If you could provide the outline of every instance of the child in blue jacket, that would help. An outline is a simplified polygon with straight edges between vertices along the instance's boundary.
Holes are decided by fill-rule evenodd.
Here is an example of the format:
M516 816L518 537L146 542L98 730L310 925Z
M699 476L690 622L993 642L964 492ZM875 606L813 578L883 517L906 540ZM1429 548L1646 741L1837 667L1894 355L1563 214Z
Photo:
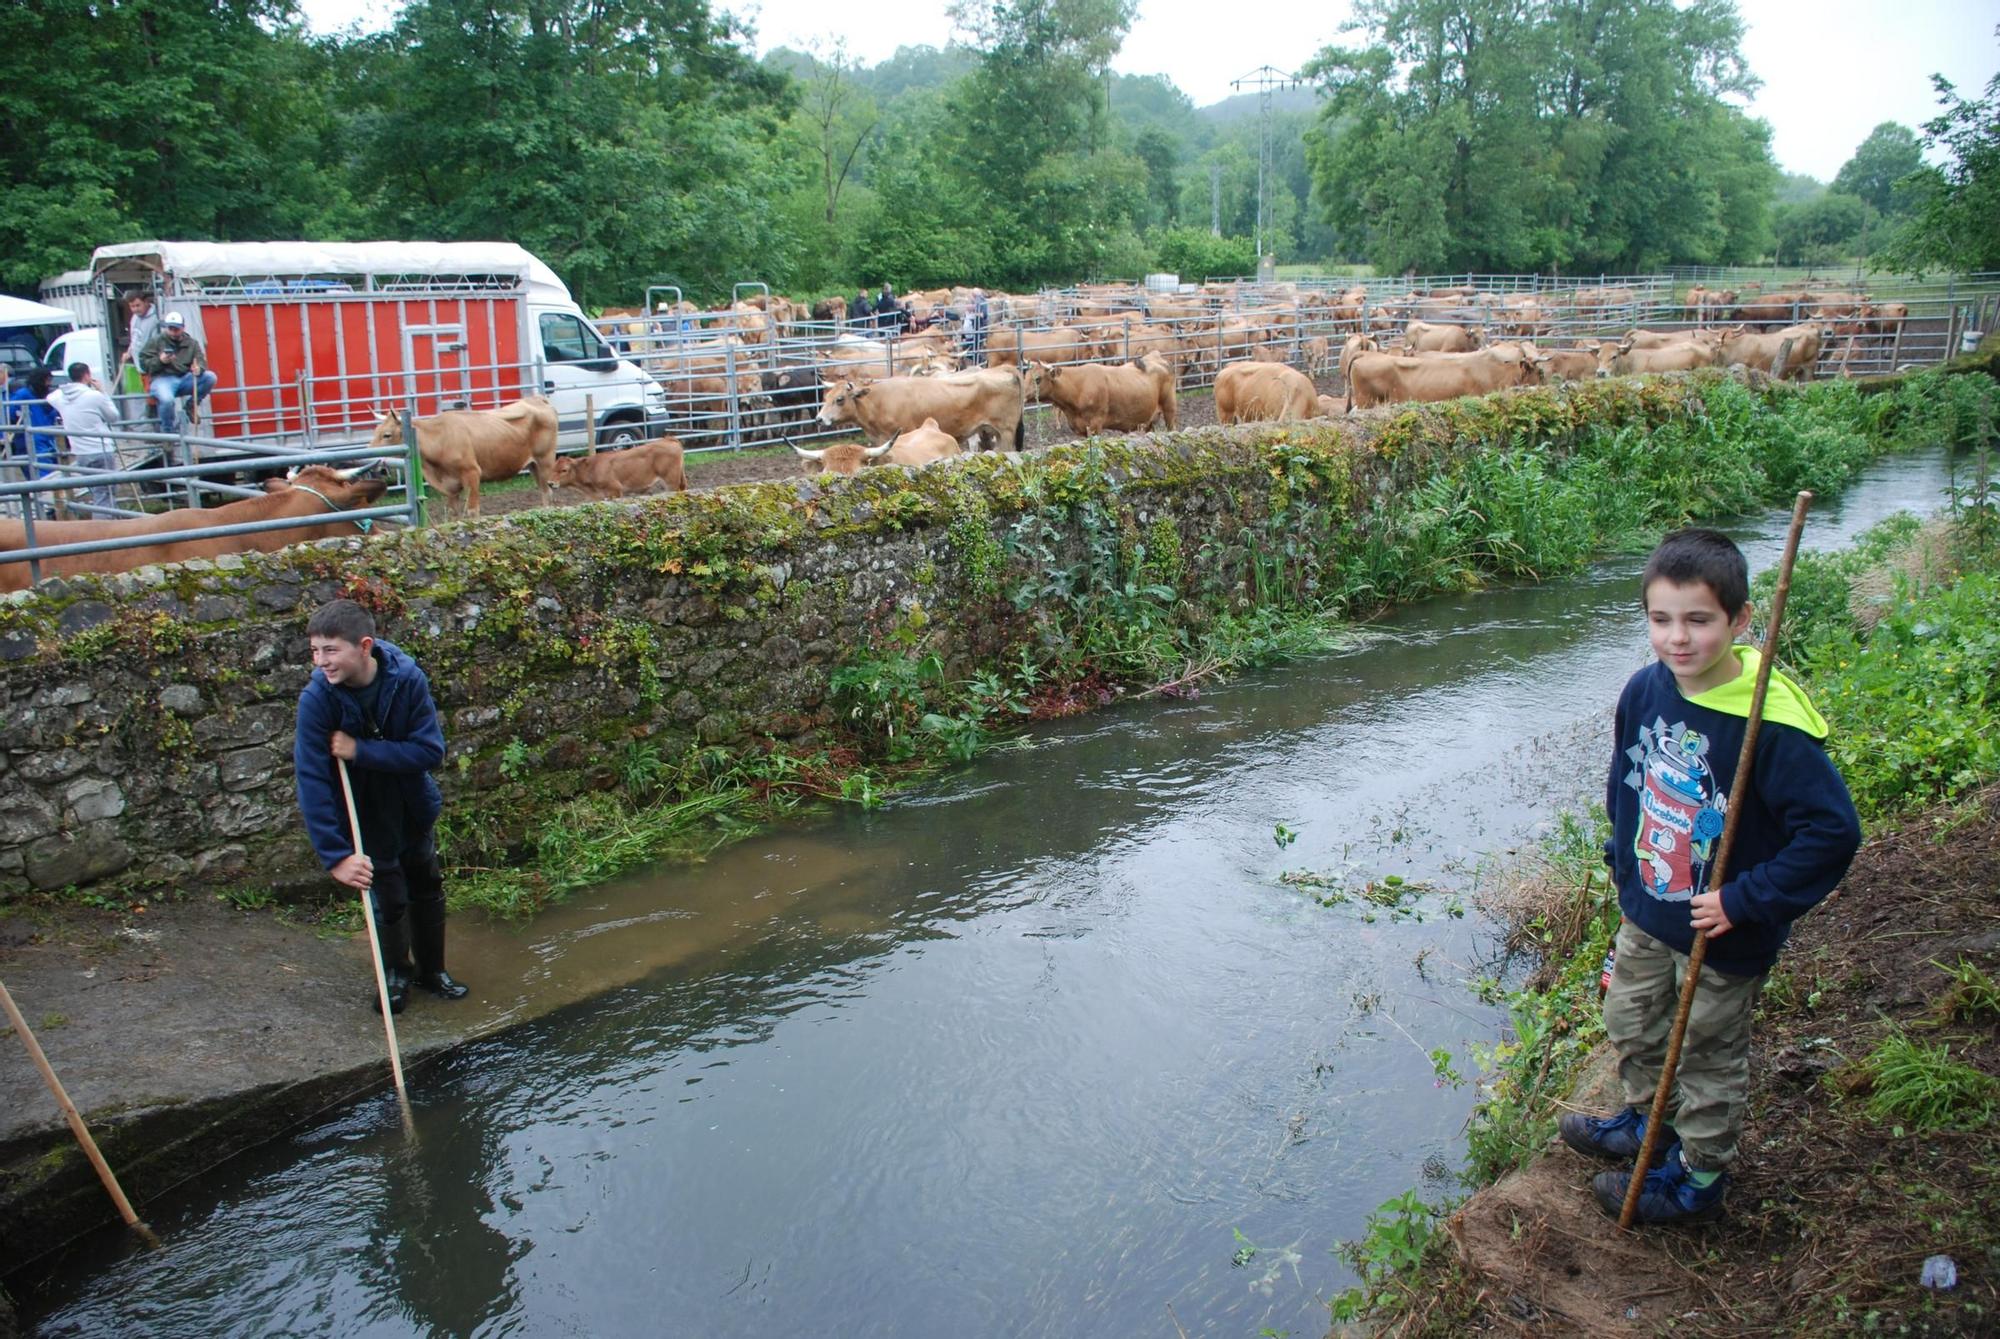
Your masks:
M375 639L374 617L352 600L337 599L316 610L307 627L315 671L299 698L294 749L298 801L310 841L334 880L358 891L372 889L391 1012L402 1012L412 983L443 999L461 999L468 990L445 971L445 900L434 835L442 795L430 773L444 762L445 746L428 680L415 661L392 643ZM353 840L335 759L346 760L362 831L359 851Z
M1714 530L1686 529L1667 536L1646 565L1641 587L1656 661L1631 676L1618 701L1606 802L1613 833L1606 851L1622 913L1604 1016L1626 1107L1606 1117L1569 1113L1558 1122L1562 1141L1586 1155L1632 1164L1641 1145L1695 935L1710 942L1693 1001L1669 1112L1638 1204L1637 1222L1698 1221L1720 1213L1747 1100L1749 1025L1759 990L1794 922L1830 893L1844 875L1860 843L1859 822L1848 791L1822 745L1828 726L1798 686L1779 672L1770 676L1750 778L1736 775L1760 658L1756 649L1734 643L1750 621L1747 563L1733 542ZM1729 805L1744 806L1720 892L1709 893L1710 865ZM1607 1213L1620 1213L1631 1171L1609 1171L1594 1177L1593 1191Z

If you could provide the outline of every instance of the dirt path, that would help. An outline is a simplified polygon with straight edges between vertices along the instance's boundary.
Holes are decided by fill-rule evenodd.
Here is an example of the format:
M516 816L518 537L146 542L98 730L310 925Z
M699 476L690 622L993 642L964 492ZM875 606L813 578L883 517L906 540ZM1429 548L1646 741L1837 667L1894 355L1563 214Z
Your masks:
M2000 970L2000 786L1960 810L1932 815L1866 844L1840 891L1801 921L1766 989L1753 1038L1751 1102L1724 1221L1622 1237L1588 1192L1589 1177L1603 1168L1559 1146L1470 1199L1448 1223L1452 1236L1489 1297L1480 1310L1494 1331L1554 1335L1834 1333L1991 1334L2000 1311L2000 1261L1992 1253L2000 1194L2000 1135L1993 1130L1915 1132L1868 1115L1851 1063L1870 1053L1892 1022L1987 1074L2000 1074L2000 1013L1950 1018L1939 1003L1952 997L1945 969L1967 960L1994 978ZM1572 1100L1579 1109L1615 1110L1608 1053L1599 1057ZM1921 1264L1935 1253L1954 1257L1960 1282L1949 1294L1919 1288Z

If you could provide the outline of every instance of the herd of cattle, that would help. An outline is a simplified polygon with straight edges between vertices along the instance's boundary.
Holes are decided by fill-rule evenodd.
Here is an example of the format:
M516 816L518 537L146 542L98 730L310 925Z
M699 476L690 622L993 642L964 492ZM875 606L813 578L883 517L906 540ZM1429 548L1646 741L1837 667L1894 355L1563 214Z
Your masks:
M910 294L913 333L885 335L838 329L818 340L797 335L813 314L781 297L760 298L717 314L729 327L721 334L617 316L610 326L628 354L716 399L733 397L771 415L777 437L834 432L863 438L812 449L792 443L808 470L851 474L871 464L925 465L972 450L1022 450L1027 405L1048 403L1079 436L1178 426L1178 393L1191 382L1212 380L1219 423L1307 420L1395 402L1441 400L1557 381L1715 367L1749 368L1779 379L1811 377L1830 341L1895 335L1907 309L1853 295L1804 292L1751 295L1694 289L1681 329L1639 329L1565 348L1539 344L1566 323L1610 323L1644 305L1635 291L1613 287L1518 295L1435 289L1374 303L1362 289L1299 292L1254 307L1224 307L1209 293L1160 297L1129 289L1081 290L1064 315L1050 316L1047 299L991 295L988 326L974 333L949 316L967 307L964 291ZM377 504L389 484L378 469L309 467L267 484L265 493L219 507L117 519L37 522L36 546L159 535L157 543L40 561L42 575L124 569L357 532L338 512ZM531 471L543 505L558 485L598 498L686 486L682 440L672 436L627 450L557 458L557 414L546 400L533 396L492 411L452 411L415 420L423 473L450 513L479 514L481 484ZM28 585L28 563L5 555L28 543L22 520L0 520L0 592ZM178 532L240 522L325 516L312 527L187 541ZM389 452L401 444L405 425L394 411L381 418L370 444ZM1315 379L1337 378L1339 395L1323 394Z
M1291 363L1315 379L1326 374L1341 343L1358 334L1374 344L1365 351L1414 357L1525 349L1541 380L1712 365L1754 365L1788 377L1811 376L1815 367L1838 374L1881 363L1909 315L1906 305L1839 290L1729 291L1696 287L1678 304L1643 286L1604 286L1503 293L1467 287L1425 289L1374 298L1364 284L1336 290L1295 285L1209 285L1196 292L1154 293L1129 285L1097 285L1057 294L988 294L985 323L969 323L973 289L930 289L906 296L907 331L886 332L872 323L849 328L840 298L813 307L764 293L706 312L684 302L656 313L610 312L599 328L620 352L637 361L668 390L672 431L692 446L770 442L823 430L820 408L841 385L1014 367L1134 364L1150 356L1167 365L1180 389L1213 383L1235 361ZM1469 380L1435 369L1386 378L1375 364L1367 391L1338 387L1362 405L1420 396L1403 390L1459 384L1482 388L1494 378L1486 359ZM1642 319L1683 327L1676 332L1635 329L1617 339L1606 335ZM1788 339L1790 349L1781 373L1772 364ZM1665 341L1689 346L1667 354L1654 348Z

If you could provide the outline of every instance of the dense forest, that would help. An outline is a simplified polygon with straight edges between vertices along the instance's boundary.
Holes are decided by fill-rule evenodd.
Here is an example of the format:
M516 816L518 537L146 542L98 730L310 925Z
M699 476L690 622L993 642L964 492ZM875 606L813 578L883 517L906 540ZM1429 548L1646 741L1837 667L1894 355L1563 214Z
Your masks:
M1196 277L1251 270L1261 123L1254 94L1200 109L1167 79L1111 73L1137 0L964 0L952 10L961 41L863 66L839 48L754 55L746 28L706 0L406 0L385 32L312 35L291 0L44 0L0 9L0 39L16 57L0 90L0 287L31 293L40 277L84 264L94 245L146 237L507 239L544 256L589 305L633 302L651 281L709 299L750 278L799 294L968 281L1012 288L1165 269ZM1993 207L2000 87L1972 102L1940 82L1941 117L1921 130L1881 125L1830 185L1779 173L1765 128L1733 102L1754 88L1732 0L1359 0L1354 34L1306 64L1303 86L1274 98L1264 210L1265 247L1282 261L1365 262L1390 270L1630 271L1664 264L1818 260L1864 253L1907 266L2000 266ZM1925 167L1926 141L1949 161Z

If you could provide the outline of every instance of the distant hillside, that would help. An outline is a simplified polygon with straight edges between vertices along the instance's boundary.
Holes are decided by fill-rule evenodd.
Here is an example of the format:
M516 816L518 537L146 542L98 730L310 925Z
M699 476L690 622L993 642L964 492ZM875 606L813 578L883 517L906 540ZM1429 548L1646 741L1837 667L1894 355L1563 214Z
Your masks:
M1260 103L1259 94L1252 90L1197 109L1198 115L1218 125L1225 125L1257 115ZM1316 90L1307 86L1276 90L1272 97L1273 112L1312 112L1318 107Z

